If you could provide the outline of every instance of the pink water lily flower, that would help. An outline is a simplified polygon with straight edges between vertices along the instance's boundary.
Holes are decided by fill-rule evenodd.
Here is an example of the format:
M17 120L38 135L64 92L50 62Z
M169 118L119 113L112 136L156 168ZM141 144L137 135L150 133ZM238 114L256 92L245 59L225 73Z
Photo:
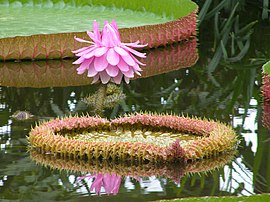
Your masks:
M134 73L139 75L142 70L138 65L145 65L139 61L136 57L144 58L146 57L145 53L140 53L132 48L142 48L148 45L140 45L138 41L131 43L121 43L120 36L116 22L113 20L111 24L106 21L103 28L102 33L100 33L97 22L95 20L93 23L93 32L87 32L88 36L93 40L91 42L86 40L75 37L76 41L90 44L89 46L73 51L74 55L81 57L72 64L80 64L80 67L76 69L78 74L82 74L86 71L88 71L88 77L93 77L93 83L97 82L100 79L103 84L107 83L111 80L119 85L121 83L123 76L126 83L129 83L129 79L134 77Z

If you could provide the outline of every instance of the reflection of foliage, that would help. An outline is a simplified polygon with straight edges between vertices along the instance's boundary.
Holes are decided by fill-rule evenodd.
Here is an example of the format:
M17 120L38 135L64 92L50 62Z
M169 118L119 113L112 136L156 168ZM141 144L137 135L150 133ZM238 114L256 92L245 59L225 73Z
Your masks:
M3 180L4 176L8 177L2 181L5 186L0 186L0 199L10 199L24 201L38 201L41 199L44 201L54 201L60 198L69 201L75 193L71 194L76 190L69 183L67 176L63 174L59 174L51 175L51 172L47 169L42 169L38 167L27 157L20 159L14 163L9 164L0 170L0 175ZM63 186L59 185L58 180L64 182ZM73 189L67 189L71 187Z
M40 89L30 88L22 88L6 87L2 87L2 93L0 90L1 101L5 106L5 108L10 108L9 116L17 111L25 110L30 112L32 114L41 118L46 117L53 117L66 115L71 113L72 111L69 106L69 102L80 100L80 96L83 96L91 92L95 91L95 88L90 88L87 86L80 87L76 87L54 88L44 88ZM84 89L82 93L80 92Z
M12 126L12 138L10 138L9 134L4 134L0 136L1 145L5 145L5 150L0 150L1 167L0 170L0 184L1 182L0 191L0 200L5 199L25 201L39 201L42 197L43 201L54 201L60 198L64 198L68 201L73 195L72 190L68 190L68 183L64 183L65 181L68 182L66 175L62 174L51 175L50 170L38 167L32 162L30 160L26 152L27 144L25 137L27 133L24 127L30 128L26 122L20 122L23 127L19 128L14 123ZM59 179L63 182L63 186L59 185Z

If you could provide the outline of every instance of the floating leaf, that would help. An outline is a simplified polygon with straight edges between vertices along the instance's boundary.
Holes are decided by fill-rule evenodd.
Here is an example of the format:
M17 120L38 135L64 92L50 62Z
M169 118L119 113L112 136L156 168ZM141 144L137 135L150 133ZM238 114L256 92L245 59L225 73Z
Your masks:
M104 1L93 0L90 5L88 0L76 1L28 1L6 1L0 4L0 48L0 60L20 59L39 59L58 58L73 57L71 50L79 49L82 45L74 42L74 36L87 39L85 31L90 29L92 21L95 19L102 24L106 20L114 19L118 22L122 41L127 42L133 42L139 40L142 44L147 43L150 48L186 39L196 34L196 19L197 5L190 0L170 0L165 2L160 0L152 0L146 1L142 0L134 1L127 1L123 0L113 1L112 0Z
M155 162L174 162L200 159L213 157L236 149L238 140L236 135L232 128L221 123L208 120L204 120L196 118L182 117L170 115L138 114L134 114L109 121L103 118L86 116L82 117L72 117L52 120L41 124L32 129L29 135L29 142L32 148L46 153L58 154L64 157L94 159L107 159L124 161Z

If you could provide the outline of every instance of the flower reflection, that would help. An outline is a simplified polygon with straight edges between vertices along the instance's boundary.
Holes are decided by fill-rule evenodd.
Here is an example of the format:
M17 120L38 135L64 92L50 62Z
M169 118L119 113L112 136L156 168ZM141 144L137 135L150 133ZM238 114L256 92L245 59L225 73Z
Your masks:
M99 195L101 194L101 189L103 185L106 194L111 194L116 195L118 192L121 182L121 176L114 173L108 174L99 173L97 174L87 175L79 177L77 182L86 179L88 180L93 179L92 186L91 184L90 191L95 191L96 194Z

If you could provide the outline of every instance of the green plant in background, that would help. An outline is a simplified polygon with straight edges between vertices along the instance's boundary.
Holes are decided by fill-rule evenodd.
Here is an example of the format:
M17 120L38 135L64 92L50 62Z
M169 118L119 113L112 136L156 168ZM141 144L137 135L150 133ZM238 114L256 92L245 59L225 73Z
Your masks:
M221 59L223 58L225 62L236 62L241 60L247 53L249 49L250 45L250 37L253 32L253 28L257 21L252 22L240 27L240 16L237 11L239 8L240 3L235 1L231 1L223 0L217 5L210 9L210 7L212 4L212 0L206 1L199 14L199 21L203 22L210 19L213 23L214 39L214 55L209 64L208 65L208 71L210 75L214 72ZM226 18L223 13L227 13L228 13Z
M267 20L268 19L269 21L270 17L269 19L270 14L269 16L270 8L269 1L267 0L263 0L263 5L262 18L263 20Z

